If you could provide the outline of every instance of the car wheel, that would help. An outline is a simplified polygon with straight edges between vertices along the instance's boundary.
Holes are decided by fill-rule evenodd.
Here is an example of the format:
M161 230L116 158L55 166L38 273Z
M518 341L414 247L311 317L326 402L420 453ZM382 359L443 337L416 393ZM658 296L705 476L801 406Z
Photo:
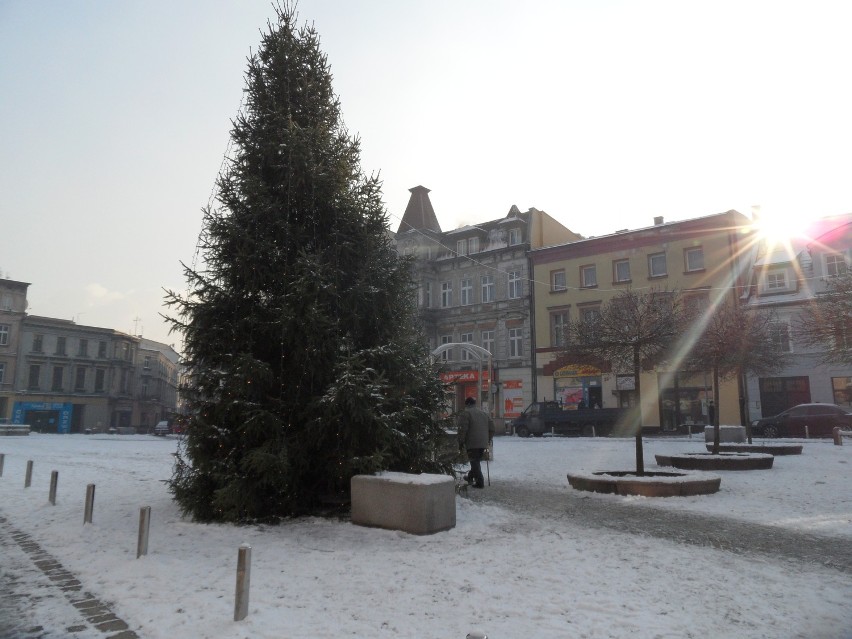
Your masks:
M515 432L517 436L525 438L530 436L530 434L529 429L525 426L521 426L517 427Z
M763 427L763 433L764 437L771 438L777 438L779 434L777 426L774 424L768 424Z

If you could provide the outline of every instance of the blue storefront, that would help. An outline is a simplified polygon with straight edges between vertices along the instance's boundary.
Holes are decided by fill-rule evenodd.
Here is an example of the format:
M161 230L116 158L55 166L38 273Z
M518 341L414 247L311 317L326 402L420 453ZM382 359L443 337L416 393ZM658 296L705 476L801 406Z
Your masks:
M13 409L13 424L29 424L31 429L38 432L70 433L73 407L72 403L42 402L15 402Z

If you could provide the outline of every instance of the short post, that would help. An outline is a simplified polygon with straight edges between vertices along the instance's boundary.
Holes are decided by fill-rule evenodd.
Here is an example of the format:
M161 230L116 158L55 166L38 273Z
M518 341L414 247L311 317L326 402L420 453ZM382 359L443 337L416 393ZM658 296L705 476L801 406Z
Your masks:
M236 586L234 616L234 621L241 621L247 616L248 612L250 582L251 546L247 544L243 544L239 547L238 556L238 562L236 578Z
M833 439L834 445L841 446L843 445L842 439L841 428L839 427L834 427L832 431L833 435ZM0 456L0 469L2 469L2 456Z
M596 436L596 428L594 424L591 427L591 435L594 439Z
M145 506L140 509L140 514L137 549L137 559L143 555L147 555L150 523L151 506Z
M3 473L5 454L0 453L0 477L2 477Z
M805 438L808 439L809 439L809 427L806 423L806 425L804 425L805 434Z
M24 487L27 488L31 486L32 475L33 469L33 461L28 459L27 463L25 477L25 483Z
M93 522L93 510L95 491L95 484L88 484L87 486L84 516L84 524Z
M480 631L472 631L466 635L466 639L487 639L487 635L484 632Z
M49 495L49 500L52 505L56 505L56 496L58 481L58 471L54 470L51 473L51 477Z

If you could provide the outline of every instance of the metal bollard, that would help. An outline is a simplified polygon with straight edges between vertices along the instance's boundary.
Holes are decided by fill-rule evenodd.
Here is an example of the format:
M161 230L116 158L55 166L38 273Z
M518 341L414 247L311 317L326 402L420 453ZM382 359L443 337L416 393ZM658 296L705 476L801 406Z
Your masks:
M239 549L238 554L238 562L236 580L235 605L234 612L234 620L239 621L244 620L248 613L250 582L251 554L251 546L247 544L242 544Z
M52 505L56 505L56 497L58 481L58 471L55 470L51 472L51 477L49 495L49 501Z
M147 506L140 509L140 517L138 534L137 553L137 559L143 555L147 555L150 523L151 506Z
M33 460L28 460L26 468L25 478L25 482L24 487L27 488L31 486L32 475L33 469Z
M466 639L487 639L487 635L484 632L480 631L472 631L466 635Z
M834 445L841 446L843 445L842 436L840 427L834 427L832 431L833 435L833 439ZM2 464L0 464L0 469L2 468Z
M95 491L95 484L88 484L87 486L85 507L84 514L84 524L93 522L93 510Z
M806 425L804 425L805 434L805 438L808 439L809 439L809 427L806 423Z
M0 477L2 477L3 473L5 454L0 453Z

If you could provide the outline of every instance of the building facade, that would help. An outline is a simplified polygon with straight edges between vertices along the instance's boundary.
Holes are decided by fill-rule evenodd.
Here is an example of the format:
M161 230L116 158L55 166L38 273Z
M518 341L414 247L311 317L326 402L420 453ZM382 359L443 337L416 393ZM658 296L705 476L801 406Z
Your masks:
M795 329L801 311L826 289L827 280L848 272L852 261L852 214L816 220L802 235L785 242L762 241L759 246L759 254L754 265L748 302L750 309L771 309L776 317L776 338L780 347L788 355L784 370L772 376L747 376L747 402L749 419L768 417L801 403L826 402L852 408L852 366L821 364L821 352L810 349L797 340Z
M425 187L410 188L411 197L395 238L398 253L414 257L414 278L418 288L418 304L424 329L431 351L450 344L470 344L481 347L492 356L482 366L477 355L458 347L449 348L438 355L443 364L442 378L455 387L455 411L462 406L465 397L474 397L487 406L497 419L511 419L532 401L534 394L530 269L528 254L529 248L580 238L544 212L532 208L523 213L513 205L505 217L448 231L442 231Z
M170 419L177 410L179 376L178 355L171 346L105 328L79 325L72 321L25 314L27 283L0 280L0 361L0 417L9 423L28 424L35 431L61 433L96 432L127 430L150 431L158 421Z
M735 211L728 212L680 222L664 223L662 218L656 218L654 226L532 250L530 256L533 272L535 355L537 400L558 400L565 408L576 408L582 401L586 406L625 407L635 405L635 380L632 370L606 370L572 360L562 331L569 321L594 316L605 302L627 289L656 289L662 291L680 291L686 303L708 311L727 300L736 305L746 288L754 254L752 220ZM712 374L701 372L659 369L642 374L642 426L674 430L686 424L701 424L708 422L708 403L713 397ZM740 423L738 379L720 383L720 418L723 423Z
M15 394L15 386L14 381L17 375L18 365L18 355L21 330L21 324L26 314L27 302L27 290L30 284L7 279L0 279L0 423L11 422L12 410Z

